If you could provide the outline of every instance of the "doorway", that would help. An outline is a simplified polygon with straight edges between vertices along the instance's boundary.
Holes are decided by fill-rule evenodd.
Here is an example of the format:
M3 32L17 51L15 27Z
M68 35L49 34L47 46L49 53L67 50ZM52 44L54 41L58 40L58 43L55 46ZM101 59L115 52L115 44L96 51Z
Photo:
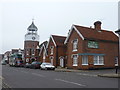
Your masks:
M64 57L60 57L60 67L64 67Z

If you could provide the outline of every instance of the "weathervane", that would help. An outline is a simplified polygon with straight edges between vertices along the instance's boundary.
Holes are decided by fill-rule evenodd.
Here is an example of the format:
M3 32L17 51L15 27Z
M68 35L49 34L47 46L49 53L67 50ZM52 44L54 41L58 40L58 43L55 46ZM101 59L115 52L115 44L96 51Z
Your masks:
M32 22L34 22L34 18L32 18Z

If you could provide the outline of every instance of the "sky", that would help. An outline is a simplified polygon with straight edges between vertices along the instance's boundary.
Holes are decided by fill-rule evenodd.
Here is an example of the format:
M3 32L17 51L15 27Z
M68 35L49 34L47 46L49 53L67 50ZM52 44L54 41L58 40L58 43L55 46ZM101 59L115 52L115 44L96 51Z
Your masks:
M0 19L0 53L4 53L12 49L16 49L20 48L23 49L24 47L25 34L27 33L27 29L30 24L32 23L32 19L34 18L34 22L38 29L38 33L40 36L40 43L42 43L44 41L49 39L50 35L55 34L53 35L58 35L67 36L67 34L72 25L74 24L82 26L89 27L91 26L94 27L94 22L99 20L100 21L102 22L102 29L111 31L115 32L118 28L118 0L5 0L1 0L0 7L0 14L1 12Z

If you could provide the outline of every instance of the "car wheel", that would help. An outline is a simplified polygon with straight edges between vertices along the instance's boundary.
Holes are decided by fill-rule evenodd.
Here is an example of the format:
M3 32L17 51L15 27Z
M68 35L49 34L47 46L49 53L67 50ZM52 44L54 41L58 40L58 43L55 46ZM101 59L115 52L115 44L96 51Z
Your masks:
M54 70L55 70L55 68L51 69Z
M44 69L47 70L47 68Z

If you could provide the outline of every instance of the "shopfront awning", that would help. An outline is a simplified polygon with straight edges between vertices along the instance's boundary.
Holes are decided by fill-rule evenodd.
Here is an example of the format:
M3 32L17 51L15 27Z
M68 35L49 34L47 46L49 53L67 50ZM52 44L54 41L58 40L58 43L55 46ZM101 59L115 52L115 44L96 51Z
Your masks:
M78 53L78 55L89 55L100 56L104 56L106 54L102 54L94 53Z

